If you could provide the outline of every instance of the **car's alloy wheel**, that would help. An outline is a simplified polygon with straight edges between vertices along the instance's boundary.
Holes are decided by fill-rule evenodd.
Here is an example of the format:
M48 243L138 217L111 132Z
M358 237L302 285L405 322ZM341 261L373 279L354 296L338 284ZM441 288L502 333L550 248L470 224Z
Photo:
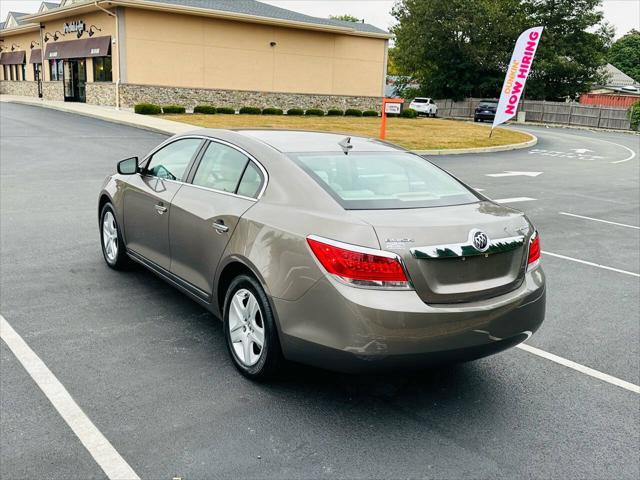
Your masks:
M104 258L108 266L115 269L123 269L129 264L129 260L126 254L122 237L114 212L112 205L108 203L102 208L100 219L100 233L102 250Z
M257 300L253 294L247 289L240 289L234 295L231 301L229 316L229 329L230 339L236 356L243 365L247 367L255 365L258 361L264 350L264 327L263 316Z
M118 237L115 219L111 211L107 211L103 217L102 232L103 246L107 260L111 263L116 262L118 251Z
M224 306L224 328L228 349L236 367L247 377L255 379L265 378L275 373L281 361L280 346L274 318L268 299L261 286L253 277L246 275L240 275L233 280L227 291Z

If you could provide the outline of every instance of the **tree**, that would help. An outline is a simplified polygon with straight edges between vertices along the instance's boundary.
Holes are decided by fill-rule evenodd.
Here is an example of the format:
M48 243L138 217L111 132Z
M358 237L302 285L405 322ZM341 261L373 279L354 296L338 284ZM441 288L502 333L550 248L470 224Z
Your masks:
M495 97L499 94L510 57L519 34L527 28L540 25L545 27L527 86L526 98L555 99L575 95L586 90L601 77L599 67L606 63L605 54L612 37L612 29L602 21L602 13L597 9L601 0L401 0L394 6L392 13L398 21L392 32L396 35L395 63L397 68L418 79L426 94L437 97L442 96L458 99L468 96Z
M349 14L343 14L341 15L330 15L329 17L330 19L358 23L362 20L358 18Z
M396 37L394 59L397 68L418 80L426 94L433 97L445 97L459 99L469 96L495 96L500 90L504 76L504 70L509 60L514 41L524 25L520 0L404 0L396 4L392 12L399 23L392 29Z
M603 73L601 67L607 63L606 53L614 34L613 28L603 21L603 12L599 10L602 0L526 0L524 6L527 19L530 25L540 25L545 26L526 88L528 98L547 99L555 100L567 98L576 98L579 94L590 90L592 84L603 82Z
M635 81L640 82L640 31L633 29L625 35L614 42L608 53L608 61L623 72L633 78Z

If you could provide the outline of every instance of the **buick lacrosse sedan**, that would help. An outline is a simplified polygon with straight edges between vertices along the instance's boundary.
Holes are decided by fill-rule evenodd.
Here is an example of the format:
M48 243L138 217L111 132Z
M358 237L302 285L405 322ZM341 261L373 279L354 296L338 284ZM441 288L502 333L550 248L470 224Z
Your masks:
M412 367L478 358L509 348L528 338L542 323L545 310L545 279L540 263L540 235L521 212L496 204L421 157L380 141L326 133L262 130L200 130L170 138L141 160L134 157L119 162L116 173L106 179L99 196L99 225L103 257L110 268L123 269L131 260L143 265L221 318L229 352L236 367L247 377L260 378L273 374L284 359L344 371L377 370L388 367Z

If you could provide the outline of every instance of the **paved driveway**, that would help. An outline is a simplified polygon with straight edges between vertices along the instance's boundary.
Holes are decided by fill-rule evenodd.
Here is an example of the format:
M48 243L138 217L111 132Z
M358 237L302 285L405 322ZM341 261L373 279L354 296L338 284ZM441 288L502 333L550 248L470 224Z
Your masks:
M228 360L219 320L143 269L121 274L105 267L98 243L96 196L103 178L114 170L117 159L144 153L163 139L161 135L35 107L1 104L0 119L0 312L46 365L97 429L142 479L259 478L639 478L639 394L518 348L472 363L416 373L366 377L348 376L293 366L280 381L262 386L240 377ZM541 139L533 150L469 156L438 157L433 160L487 195L527 212L542 233L544 267L548 277L548 316L543 327L528 344L634 385L640 383L639 277L640 247L638 136L530 127ZM105 478L105 473L4 343L0 341L0 477L4 479L43 478L80 479ZM486 176L516 171L530 175Z

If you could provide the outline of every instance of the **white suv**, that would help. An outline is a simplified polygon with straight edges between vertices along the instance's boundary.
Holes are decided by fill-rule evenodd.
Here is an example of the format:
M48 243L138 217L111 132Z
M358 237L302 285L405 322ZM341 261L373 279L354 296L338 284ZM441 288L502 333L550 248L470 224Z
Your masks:
M429 116L436 117L438 108L436 103L430 98L424 97L417 97L412 100L410 104L410 108L416 110L419 115L425 115Z

